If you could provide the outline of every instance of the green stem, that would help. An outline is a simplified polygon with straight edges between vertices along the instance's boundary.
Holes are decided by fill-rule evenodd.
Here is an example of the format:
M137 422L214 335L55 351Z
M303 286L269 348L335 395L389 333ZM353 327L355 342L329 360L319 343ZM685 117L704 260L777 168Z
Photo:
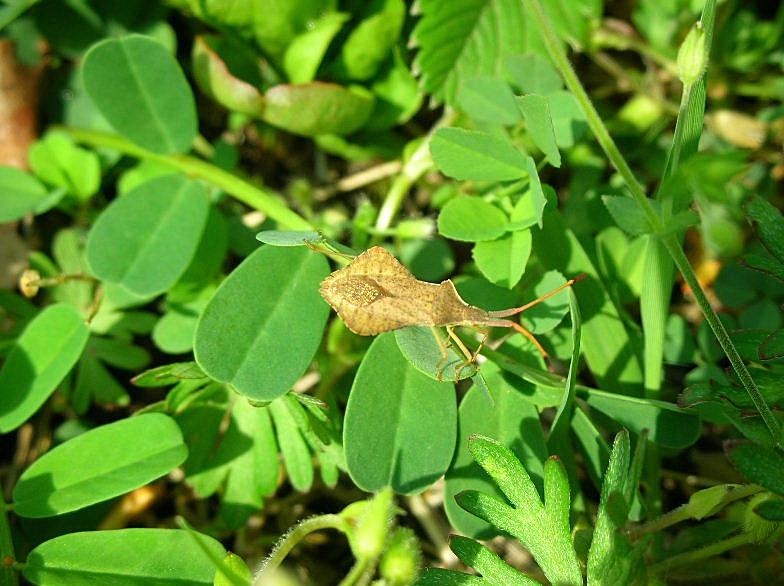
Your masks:
M707 546L670 557L649 567L649 571L653 573L660 573L707 559L741 546L749 544L754 542L754 538L752 533L743 533L717 542Z
M365 576L368 560L366 559L357 559L348 574L345 577L339 584L339 586L353 586L359 583L361 579Z
M289 208L281 197L272 190L251 183L206 161L184 155L161 155L142 148L116 135L97 131L65 127L62 129L79 142L95 147L105 147L136 158L153 161L166 165L191 177L201 179L221 189L243 203L262 212L280 224L282 228L294 230L313 230L312 224Z
M576 98L596 139L613 165L626 182L630 194L643 211L654 233L664 233L664 227L661 219L654 209L625 159L616 145L578 78L567 57L539 0L524 0L536 20L545 44L552 59L559 70L568 88ZM696 300L729 360L738 377L763 419L776 445L781 446L781 430L778 422L752 378L714 309L710 304L688 260L674 235L662 236L662 241L693 293Z
M414 152L403 165L400 171L387 192L376 222L375 228L380 231L388 229L391 225L409 191L415 182L430 169L433 165L429 150L430 139L433 133L440 128L451 124L455 117L455 113L445 113L433 127Z
M688 503L687 503L668 512L653 520L648 523L632 529L627 532L627 536L632 540L636 540L647 534L653 533L657 533L669 527L692 518L691 510ZM743 485L726 493L716 507L717 511L725 507L732 502L749 497L762 491L763 489L756 485Z
M15 551L9 522L7 512L11 508L4 500L0 499L0 586L18 586L18 574L15 568Z
M335 529L345 533L347 529L345 520L339 515L328 514L313 517L303 520L291 529L278 543L269 557L263 561L254 579L253 586L261 586L265 581L282 562L291 550L310 533L325 529Z

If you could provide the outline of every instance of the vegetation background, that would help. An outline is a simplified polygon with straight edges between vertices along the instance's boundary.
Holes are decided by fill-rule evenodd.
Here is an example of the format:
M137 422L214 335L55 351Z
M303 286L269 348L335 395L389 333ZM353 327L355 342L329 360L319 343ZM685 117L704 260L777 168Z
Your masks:
M784 172L784 5L765 2L682 0L418 0L167 1L15 0L0 5L0 430L1 434L0 585L165 584L470 585L523 584L783 584L784 465L781 408L784 398L784 220L781 214ZM441 328L411 327L369 338L352 334L318 294L321 281L360 252L378 244L392 252L419 280L452 280L465 301L491 311L515 309L582 273L587 278L514 318L535 334L550 357L545 361L530 341L505 329L457 328L456 335L479 359L469 364Z

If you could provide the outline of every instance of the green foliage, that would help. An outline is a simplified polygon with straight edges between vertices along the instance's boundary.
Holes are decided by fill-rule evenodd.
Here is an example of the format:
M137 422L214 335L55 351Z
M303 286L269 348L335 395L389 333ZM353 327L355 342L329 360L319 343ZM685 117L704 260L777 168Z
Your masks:
M103 41L97 44L86 54L82 72L85 90L109 123L121 134L145 149L161 153L181 153L189 149L198 130L193 95L177 62L161 44L147 37L133 36Z
M55 304L41 311L27 326L15 342L0 371L0 382L4 391L0 396L0 432L6 433L20 426L41 407L75 364L87 343L89 332L78 313L70 306L63 304Z
M13 502L0 504L0 584L262 584L304 580L310 584L530 584L777 583L780 574L784 493L782 466L784 237L780 195L783 87L780 66L781 15L743 3L635 1L622 8L591 0L419 0L234 0L109 3L95 0L17 2L0 9L7 134L1 170L0 429L8 446L0 477ZM373 246L382 246L427 285L414 283L397 265L380 263L346 283L338 314L387 306L375 339L354 334L318 293L327 275ZM443 328L443 293L453 285L466 302L494 314ZM454 554L480 575L420 567L448 563L447 531ZM530 555L522 566L508 541L517 540ZM414 316L413 326L385 332L392 325ZM253 573L245 562L269 556Z
M320 341L327 315L327 307L318 294L318 284L328 274L325 259L304 249L267 246L259 249L245 260L222 284L203 311L195 333L194 353L197 362L206 373L215 379L230 384L242 395L255 400L271 400L285 393L307 367ZM284 354L277 351L283 339L297 340Z
M161 584L212 585L215 572L214 566L186 531L166 529L125 529L110 531L73 533L55 538L40 545L30 553L23 575L34 584L60 586L68 586L96 581L108 581L119 586L129 586L143 582ZM226 551L217 540L200 534L199 538L214 556L223 557Z
M208 217L208 197L204 186L179 175L167 175L145 182L108 206L95 223L90 232L87 244L87 258L93 273L99 278L111 283L115 283L141 297L149 297L167 291L184 273L194 256Z
M64 194L63 192L50 194L42 184L34 177L26 173L11 167L1 167L0 172L0 184L4 195L0 204L0 221L7 222L19 219L30 213L42 213L53 207Z
M456 408L453 385L445 382L439 383L414 368L399 350L393 334L381 334L371 345L355 378L346 409L344 436L347 469L354 482L364 490L374 491L390 485L397 493L410 494L418 493L431 484L445 472L452 457L456 433Z
M130 491L164 475L183 462L188 454L180 430L173 419L161 414L146 414L96 428L74 438L46 454L26 470L15 487L13 496L16 513L25 517L47 517L67 513Z

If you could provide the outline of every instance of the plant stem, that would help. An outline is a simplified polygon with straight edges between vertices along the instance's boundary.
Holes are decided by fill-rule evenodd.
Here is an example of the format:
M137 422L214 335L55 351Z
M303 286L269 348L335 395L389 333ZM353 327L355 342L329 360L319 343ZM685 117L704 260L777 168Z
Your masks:
M16 561L14 548L10 526L8 519L7 512L11 507L2 499L0 499L0 586L18 586L18 576L17 571L14 566Z
M647 534L659 532L675 524L691 519L692 515L688 503L676 508L645 524L627 531L627 536L632 540L636 540ZM741 486L728 492L717 505L717 510L724 507L733 502L753 495L762 491L763 489L756 485L751 484Z
M545 44L552 59L561 73L568 88L574 95L586 116L587 122L598 142L611 162L625 181L632 197L640 206L654 233L662 234L664 230L662 220L654 209L628 164L616 145L578 78L565 53L539 0L524 0L536 19ZM710 304L699 282L693 269L675 236L670 234L662 236L663 243L685 280L692 290L695 298L738 377L764 421L776 445L782 447L781 427L752 378L714 309Z
M62 129L79 142L95 147L109 148L140 159L155 161L182 172L191 177L201 179L221 189L243 203L262 212L280 224L282 228L302 231L314 229L312 224L289 208L281 197L273 191L264 187L252 184L248 181L205 161L187 155L161 155L142 148L116 135L97 131L66 127Z
M335 529L345 533L347 528L345 520L340 515L332 514L326 514L305 519L293 527L277 544L269 557L264 560L258 570L254 579L253 586L261 586L274 570L279 566L290 551L310 533L324 529Z
M385 230L390 227L394 218L397 214L406 196L413 185L433 164L429 150L429 144L432 134L440 128L451 124L455 117L454 112L445 112L439 120L403 165L399 174L395 179L386 195L378 216L375 227L378 230Z
M655 573L659 573L671 570L675 568L701 561L720 554L735 548L752 543L754 538L752 533L743 533L717 542L701 548L676 555L648 567L650 572Z

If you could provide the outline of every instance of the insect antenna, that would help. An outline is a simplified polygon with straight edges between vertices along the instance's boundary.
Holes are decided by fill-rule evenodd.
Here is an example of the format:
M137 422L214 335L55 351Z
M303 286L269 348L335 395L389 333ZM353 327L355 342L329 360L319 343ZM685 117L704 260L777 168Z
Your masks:
M494 311L490 311L489 315L495 318L502 318L512 316L521 313L534 306L552 297L564 289L569 287L582 280L588 275L583 273L570 280L558 287L548 292L536 299L519 307L505 310Z

